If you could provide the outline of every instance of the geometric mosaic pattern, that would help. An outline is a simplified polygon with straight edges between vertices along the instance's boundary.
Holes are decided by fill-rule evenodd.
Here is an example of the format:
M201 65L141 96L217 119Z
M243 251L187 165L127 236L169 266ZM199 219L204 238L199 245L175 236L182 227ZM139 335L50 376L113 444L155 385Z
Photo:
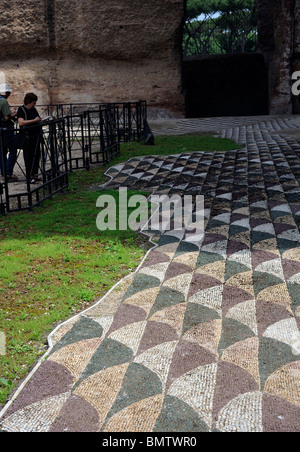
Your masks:
M233 137L246 145L243 149L224 153L200 152L163 157L154 156L131 160L108 171L110 188L123 186L164 194L203 194L205 198L205 236L201 243L186 241L185 237L170 233L163 234L137 271L123 280L93 307L62 325L50 337L52 346L45 360L39 365L27 383L4 411L1 421L2 431L62 432L69 431L133 432L300 432L300 145L296 140L274 132L287 124L274 121L224 127L219 135Z

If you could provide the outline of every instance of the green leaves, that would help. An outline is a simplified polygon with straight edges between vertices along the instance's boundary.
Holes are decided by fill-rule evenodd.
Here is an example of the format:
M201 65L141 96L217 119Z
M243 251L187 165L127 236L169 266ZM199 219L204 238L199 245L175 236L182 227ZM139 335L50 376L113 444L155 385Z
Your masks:
M188 0L187 8L186 21L183 37L183 54L188 55L211 54L237 53L252 52L256 50L257 20L257 0Z
M0 378L0 384L7 387L11 387L12 385L12 381L10 380L8 381L4 378Z

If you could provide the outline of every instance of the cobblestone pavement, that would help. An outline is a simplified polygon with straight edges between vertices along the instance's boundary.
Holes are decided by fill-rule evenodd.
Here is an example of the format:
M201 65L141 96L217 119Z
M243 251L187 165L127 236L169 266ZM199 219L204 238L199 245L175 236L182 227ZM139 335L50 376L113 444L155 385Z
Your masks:
M5 431L191 432L215 431L228 432L300 432L300 146L297 135L300 123L298 117L275 118L259 117L169 121L163 125L152 124L155 133L183 133L187 131L216 131L220 136L229 137L246 146L242 149L225 153L201 152L163 157L155 156L133 159L106 172L111 178L107 188L124 186L166 194L203 194L205 199L205 234L203 242L187 241L184 233L167 232L158 238L157 246L152 249L136 272L123 280L94 306L56 329L49 338L50 348L46 359L42 360L2 412L1 427Z

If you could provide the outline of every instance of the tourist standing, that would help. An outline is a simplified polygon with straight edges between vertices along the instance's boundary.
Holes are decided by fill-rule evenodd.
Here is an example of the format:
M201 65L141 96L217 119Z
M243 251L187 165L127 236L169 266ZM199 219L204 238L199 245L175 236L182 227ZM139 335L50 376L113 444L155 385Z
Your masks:
M2 152L6 157L7 153L8 155L6 162L6 174L8 182L18 181L18 179L13 173L14 168L17 158L17 146L15 138L14 129L14 123L13 119L16 117L17 113L16 111L11 111L7 98L11 95L12 90L8 84L0 84L0 125L2 137L2 140L0 140L0 167L1 177L3 178L4 173L3 162L3 157Z
M17 116L19 125L21 129L21 134L24 134L23 141L23 154L26 172L27 181L31 184L37 184L40 179L38 175L39 171L39 166L41 154L41 142L42 132L40 124L42 120L36 108L35 108L38 98L34 93L26 93L24 100L24 105L18 109Z

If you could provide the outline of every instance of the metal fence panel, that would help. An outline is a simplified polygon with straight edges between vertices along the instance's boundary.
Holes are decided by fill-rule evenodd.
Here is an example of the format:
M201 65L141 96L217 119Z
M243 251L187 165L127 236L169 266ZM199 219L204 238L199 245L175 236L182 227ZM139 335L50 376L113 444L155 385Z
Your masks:
M51 120L38 126L26 128L26 133L18 128L13 131L14 138L17 148L17 158L15 169L19 180L11 184L6 170L7 158L5 135L6 131L0 128L0 140L4 178L0 183L0 214L23 210L32 209L48 198L67 189L69 182L69 172L80 169L90 169L91 165L107 163L120 153L120 141L140 141L143 136L143 123L147 116L147 106L145 100L133 103L87 104L68 104L49 106L39 106L38 108L42 117L50 116ZM36 133L30 133L35 129ZM30 153L31 158L27 158Z
M0 209L2 213L31 209L38 205L44 200L58 192L60 192L67 188L68 184L69 172L66 149L65 128L65 123L64 119L50 121L48 124L38 126L39 132L28 137L24 136L21 144L23 148L18 150L18 156L19 178L16 183L11 184L6 170L7 154L5 147L5 131L0 130L0 140L2 152L2 158L4 174L4 179L1 185L2 189L2 196ZM29 163L25 152L30 152L33 158ZM20 132L15 132L15 137L19 138ZM34 157L37 161L37 166L34 166Z

